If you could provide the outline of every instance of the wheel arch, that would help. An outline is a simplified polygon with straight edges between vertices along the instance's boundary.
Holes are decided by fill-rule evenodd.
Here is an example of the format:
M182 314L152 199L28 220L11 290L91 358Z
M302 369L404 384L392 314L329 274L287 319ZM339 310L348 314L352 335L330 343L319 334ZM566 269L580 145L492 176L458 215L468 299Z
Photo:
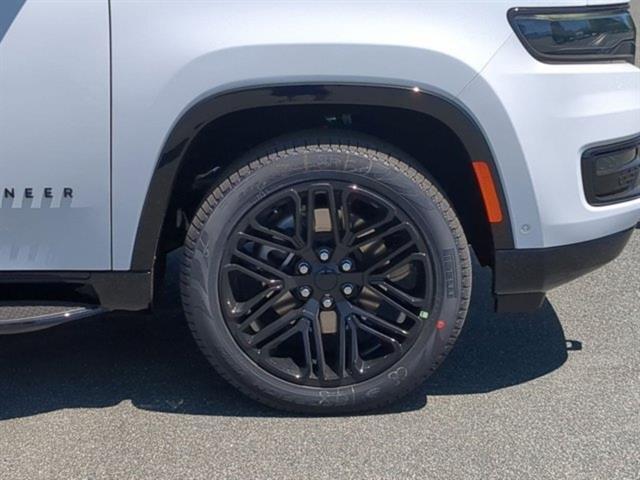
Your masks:
M432 117L445 125L456 135L467 152L469 160L486 162L494 179L498 196L504 215L502 222L490 224L493 249L513 248L514 243L505 195L492 151L479 125L463 107L437 93L404 87L348 84L280 84L234 90L218 94L202 99L183 114L174 125L165 142L155 167L147 192L137 230L131 262L131 271L148 271L153 269L158 252L163 227L178 175L186 160L188 151L194 140L205 127L230 114L262 107L320 105L351 105L394 108L414 112Z

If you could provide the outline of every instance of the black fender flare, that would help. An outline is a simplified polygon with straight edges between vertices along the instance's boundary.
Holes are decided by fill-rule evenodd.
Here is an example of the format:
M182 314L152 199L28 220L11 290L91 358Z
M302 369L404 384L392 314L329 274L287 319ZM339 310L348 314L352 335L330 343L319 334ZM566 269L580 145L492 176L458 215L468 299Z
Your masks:
M509 249L514 247L514 243L505 195L495 161L488 142L475 120L458 105L440 95L409 87L345 84L296 84L264 86L228 91L205 98L188 109L177 122L167 137L150 182L138 226L132 256L131 271L151 271L154 265L161 233L176 178L190 144L202 128L225 115L252 108L293 105L318 104L345 104L401 108L425 114L435 118L446 125L459 137L466 149L471 161L484 161L489 165L495 182L505 218L499 223L491 223L491 231L495 249Z

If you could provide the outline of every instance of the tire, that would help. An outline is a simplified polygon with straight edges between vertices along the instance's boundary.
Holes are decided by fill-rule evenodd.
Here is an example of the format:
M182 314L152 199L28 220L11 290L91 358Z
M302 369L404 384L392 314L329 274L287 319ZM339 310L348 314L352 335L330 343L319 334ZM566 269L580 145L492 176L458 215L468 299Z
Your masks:
M250 397L269 406L290 411L329 415L367 411L389 405L417 387L440 365L452 347L464 323L471 291L471 267L468 246L458 219L441 192L409 156L373 138L349 132L312 131L281 138L256 149L238 161L237 170L219 183L203 201L187 231L181 280L183 308L197 344L218 372L229 382Z

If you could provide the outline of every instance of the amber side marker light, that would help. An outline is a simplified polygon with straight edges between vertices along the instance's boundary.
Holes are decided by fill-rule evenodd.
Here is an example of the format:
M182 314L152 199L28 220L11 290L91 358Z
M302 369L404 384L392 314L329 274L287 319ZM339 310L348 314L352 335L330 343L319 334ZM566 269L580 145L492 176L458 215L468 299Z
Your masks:
M488 219L490 223L500 223L503 219L503 215L495 184L491 172L489 165L483 161L474 161L472 164L481 192L487 214Z

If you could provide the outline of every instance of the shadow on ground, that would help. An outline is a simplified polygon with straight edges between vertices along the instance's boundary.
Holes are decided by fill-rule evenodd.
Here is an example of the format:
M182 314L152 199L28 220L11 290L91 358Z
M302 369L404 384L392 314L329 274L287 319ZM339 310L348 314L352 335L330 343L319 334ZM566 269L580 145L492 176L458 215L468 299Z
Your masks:
M236 416L286 416L245 399L215 373L198 351L185 324L179 304L174 261L161 308L153 315L111 314L35 333L0 337L0 419L18 418L68 408L102 408L129 400L138 408L154 411L190 414ZM489 294L490 284L489 271L476 267L472 309L462 334L446 362L422 387L390 410L394 412L416 410L425 406L429 395L451 395L487 392L523 383L544 375L560 367L567 360L567 349L580 343L566 341L558 318L551 304L546 302L541 310L529 315L497 315L492 311Z

